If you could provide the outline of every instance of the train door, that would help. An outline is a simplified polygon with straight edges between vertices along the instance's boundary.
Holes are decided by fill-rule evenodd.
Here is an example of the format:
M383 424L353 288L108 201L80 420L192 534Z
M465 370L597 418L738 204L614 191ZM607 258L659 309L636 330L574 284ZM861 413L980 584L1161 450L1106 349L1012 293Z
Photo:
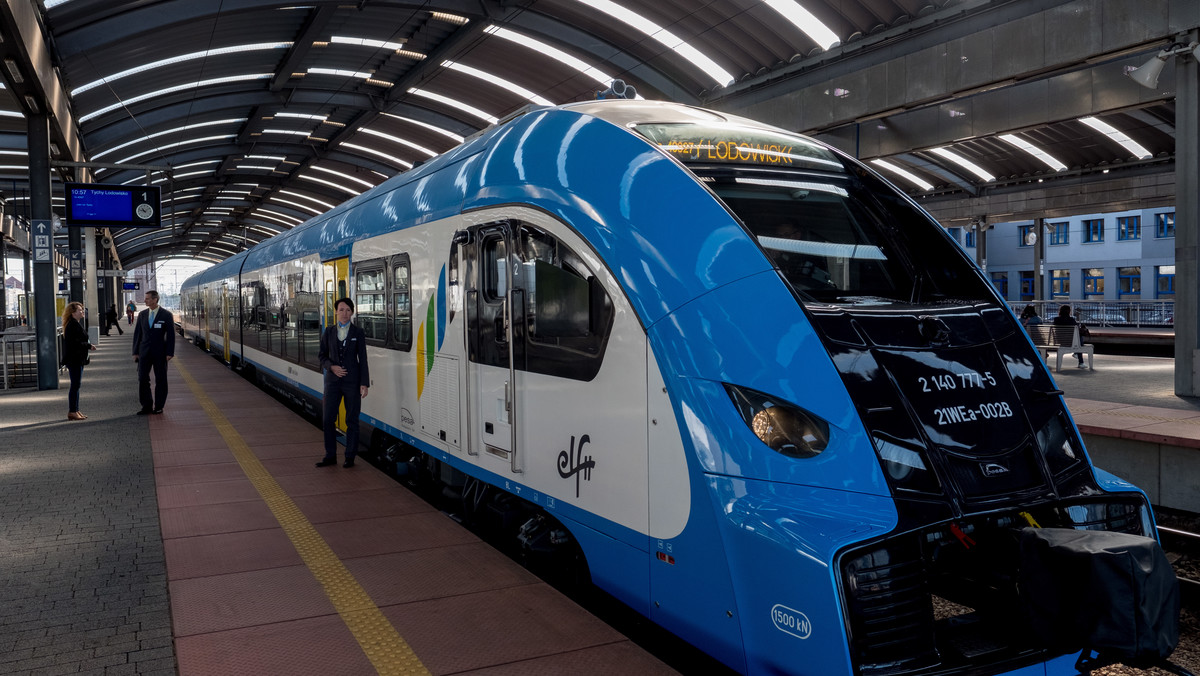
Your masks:
M231 315L236 305L236 296L231 293L228 282L222 281L220 290L221 304L220 320L221 332L223 339L223 359L226 364L231 364L231 346L230 331Z
M203 348L206 350L211 350L211 340L209 322L209 309L211 305L211 290L202 286L200 292L200 307L199 318L201 335L203 336Z
M517 443L518 427L519 384L515 365L520 348L513 339L512 311L514 302L519 302L521 292L513 289L513 235L507 221L482 227L476 234L475 264L468 266L468 287L473 291L468 298L473 357L468 372L468 418L475 429L469 433L469 447L509 461L510 470L515 473L523 471Z
M336 325L336 317L334 304L337 299L349 297L349 261L347 257L328 260L323 263L324 270L323 274L324 284L324 326L327 328ZM346 415L344 402L339 408L336 426L340 432L346 432Z

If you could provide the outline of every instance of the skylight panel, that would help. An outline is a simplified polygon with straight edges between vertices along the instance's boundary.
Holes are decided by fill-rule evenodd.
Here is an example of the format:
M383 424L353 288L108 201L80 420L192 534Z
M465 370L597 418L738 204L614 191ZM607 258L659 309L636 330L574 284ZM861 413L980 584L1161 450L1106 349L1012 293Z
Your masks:
M360 132L383 138L392 142L404 145L420 152L430 157L437 155L437 152L415 143L408 140L368 128L361 128Z
M280 129L271 128L269 129L264 129L259 133L266 134L277 134L284 135L303 136L308 137L312 135L313 131Z
M445 136L453 140L457 143L463 143L464 137L453 132L437 126L413 119L390 113L383 113L384 115L423 127L427 129Z
M996 178L981 167L968 159L951 151L945 147L931 149L932 152L952 162L965 169L983 181L992 181Z
M310 74L320 74L342 76L363 79L369 79L373 76L373 72L355 71L343 69L316 67L309 67L306 72Z
M308 212L314 215L321 215L321 211L306 205L294 201L288 200L278 197L272 197L270 201L286 204L300 210Z
M279 194L283 194L311 201L324 207L328 210L335 208L335 204L328 203L311 196L293 191L285 190L278 190Z
M558 61L594 80L606 88L614 78L608 74L557 48L512 30L491 24L484 30L488 33L526 47Z
M498 122L498 118L470 105L461 102L455 99L416 88L410 88L407 93L420 97L429 99L446 105L483 120L491 124Z
M278 42L274 43L257 43L233 46L213 49L181 55L148 63L107 76L80 86L70 92L72 97L104 84L110 83L125 77L161 67L197 59L226 54L275 49L286 49L292 46L293 42Z
M1043 150L1039 147L1020 138L1012 134L1001 134L999 138L1021 149L1047 165L1052 169L1056 171L1064 171L1068 168L1066 165Z
M718 86L727 86L735 80L734 76L723 69L716 63L683 40L655 23L636 13L609 0L577 0L583 4L598 10L636 29L675 52L714 80Z
M452 61L442 61L442 66L452 70L466 74L506 90L539 105L548 106L554 106L554 103L526 88L482 70Z
M186 125L150 134L118 145L91 156L93 161L123 148L155 138L181 132L204 127L238 123L239 124L245 122L248 118L230 118Z
M304 222L304 219L261 207L252 212L256 215L261 216L265 214L271 214L292 224L299 224Z
M363 191L357 191L337 183L313 176L305 174L299 176L300 179L307 180L329 186L356 196L360 194Z
M374 188L375 184L369 182L339 171L319 166L312 166L311 169L336 176L362 185L369 189Z
M412 169L412 163L371 148L355 144L344 142L341 147L376 156L401 167L408 169Z
M794 0L765 0L766 4L780 14L818 44L825 50L840 42L837 35L807 10Z
M230 76L192 82L154 91L115 103L80 117L79 122L81 123L117 109L143 101L181 91L228 83L256 80L265 80L273 77L273 73L261 73Z
M1105 135L1119 144L1134 156L1140 159L1146 159L1152 157L1152 154L1142 146L1120 131L1100 119L1093 117L1085 117L1078 120Z
M897 165L881 159L873 159L871 163L904 178L914 185L925 191L932 190L934 186L913 173Z
M327 115L319 115L299 113L283 112L275 112L272 117L279 118L289 118L313 120L323 122L327 120Z
M379 49L387 49L395 51L402 49L403 43L363 38L344 36L333 36L330 42L338 44L345 44L371 47Z
M251 171L262 171L273 172L276 170L276 166L272 165L236 165L236 170Z
M234 139L238 136L235 134L230 134L226 135L220 135L194 138L181 141L174 143L162 145L125 158L117 161L117 164L122 164L130 162L135 159L158 152L161 152L165 150L191 144L222 140Z

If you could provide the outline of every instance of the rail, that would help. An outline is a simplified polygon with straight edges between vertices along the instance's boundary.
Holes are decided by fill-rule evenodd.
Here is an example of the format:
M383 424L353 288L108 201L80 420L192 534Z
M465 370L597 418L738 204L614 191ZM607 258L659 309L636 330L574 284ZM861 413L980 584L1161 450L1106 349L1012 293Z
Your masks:
M1071 306L1078 321L1090 327L1131 327L1135 328L1148 327L1173 328L1174 308L1174 300L1138 301L1078 300L1053 299L1037 301L1007 301L1010 307L1019 317L1024 307L1031 304L1043 319L1048 320L1057 314L1061 305L1066 304Z
M37 343L35 333L29 327L16 327L0 334L0 391L21 387L34 387L38 385ZM56 332L56 352L55 365L59 364L62 347L62 332L60 328Z

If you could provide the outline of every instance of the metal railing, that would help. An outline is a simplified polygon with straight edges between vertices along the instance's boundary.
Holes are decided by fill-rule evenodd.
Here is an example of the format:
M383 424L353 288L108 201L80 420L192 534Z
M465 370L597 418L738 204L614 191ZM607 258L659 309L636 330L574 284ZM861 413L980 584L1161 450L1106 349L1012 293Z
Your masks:
M1043 320L1048 321L1057 315L1061 305L1067 304L1072 307L1076 317L1082 323L1091 327L1156 328L1174 328L1174 300L1134 301L1106 300L1043 300L1041 301L1007 301L1018 318L1026 305L1033 305Z
M15 327L0 334L0 389L5 390L20 387L38 387L37 341L35 333L28 327ZM61 368L59 356L62 350L62 332L60 328L56 333L56 368Z

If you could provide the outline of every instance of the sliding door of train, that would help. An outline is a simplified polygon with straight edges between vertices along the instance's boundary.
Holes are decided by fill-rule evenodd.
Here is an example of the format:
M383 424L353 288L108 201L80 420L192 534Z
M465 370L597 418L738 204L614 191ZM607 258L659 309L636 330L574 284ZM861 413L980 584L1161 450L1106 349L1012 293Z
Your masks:
M522 290L513 288L510 282L514 275L513 234L507 221L484 226L477 231L466 256L467 288L472 290L467 298L472 358L467 370L468 386L468 417L475 429L470 432L469 448L474 453L482 452L509 460L511 472L522 472L521 459L518 455L519 386L515 364L523 358L523 347L513 340L513 304L522 302Z
M240 306L236 290L226 281L222 281L220 290L221 300L221 332L224 340L223 351L223 359L226 364L232 364L231 357L231 331L232 315Z
M324 326L327 328L335 326L337 320L334 305L337 299L349 297L349 259L345 257L323 262L324 298ZM346 432L346 415L344 402L340 407L336 425L337 429L342 432Z

